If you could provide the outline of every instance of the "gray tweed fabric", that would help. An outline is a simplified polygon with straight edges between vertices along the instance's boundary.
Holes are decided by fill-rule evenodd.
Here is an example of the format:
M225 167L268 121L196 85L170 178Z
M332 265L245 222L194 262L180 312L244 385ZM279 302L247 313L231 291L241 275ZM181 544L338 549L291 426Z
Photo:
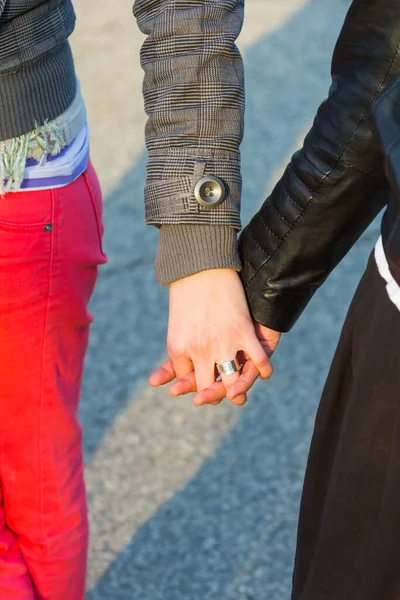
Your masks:
M241 229L240 214L241 180L239 147L243 136L244 98L244 79L242 59L235 43L243 24L244 0L136 0L133 10L141 31L147 35L141 51L141 63L145 73L143 89L145 108L148 118L146 129L146 143L148 151L147 176L145 191L145 221L161 229L155 275L160 284L164 284L208 268L228 268L241 269L233 234ZM201 207L195 200L194 187L197 180L203 175L215 175L223 181L227 192L225 200L216 207ZM182 252L190 246L191 253ZM227 228L234 231L227 234Z

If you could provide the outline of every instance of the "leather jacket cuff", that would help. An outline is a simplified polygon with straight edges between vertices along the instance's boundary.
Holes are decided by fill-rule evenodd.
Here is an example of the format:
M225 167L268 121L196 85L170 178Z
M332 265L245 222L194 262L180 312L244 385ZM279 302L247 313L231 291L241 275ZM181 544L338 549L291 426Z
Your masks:
M275 292L270 289L265 289L261 280L263 279L263 273L259 271L249 285L246 286L241 273L240 274L248 303L251 316L253 320L270 329L283 333L290 331L308 304L315 290L312 290L308 293L300 293L290 292L284 293L280 291ZM263 294L260 294L260 289L264 290Z

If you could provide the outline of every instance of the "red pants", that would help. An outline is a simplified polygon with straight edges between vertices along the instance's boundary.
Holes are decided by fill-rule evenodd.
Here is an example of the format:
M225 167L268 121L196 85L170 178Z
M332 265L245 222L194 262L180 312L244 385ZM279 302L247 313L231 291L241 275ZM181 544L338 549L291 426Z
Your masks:
M103 230L101 191L95 172L90 164L88 170L72 184L55 190L9 193L0 198L0 600L83 600L84 594L87 556L88 524L82 459L81 432L77 412L84 359L92 317L87 308L96 281L98 265L107 261L101 243Z

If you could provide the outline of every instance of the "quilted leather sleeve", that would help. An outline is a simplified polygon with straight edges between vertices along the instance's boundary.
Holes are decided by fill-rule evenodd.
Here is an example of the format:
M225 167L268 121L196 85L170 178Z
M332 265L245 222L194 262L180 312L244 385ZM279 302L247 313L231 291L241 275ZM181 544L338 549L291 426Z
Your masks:
M387 202L389 190L377 141L372 132L369 119L371 108L376 97L400 70L400 4L391 0L354 0L349 11L335 48L332 63L332 83L327 100L321 106L301 149L295 154L270 196L239 237L239 252L243 265L241 276L253 318L258 322L275 330L284 332L290 330L315 292Z

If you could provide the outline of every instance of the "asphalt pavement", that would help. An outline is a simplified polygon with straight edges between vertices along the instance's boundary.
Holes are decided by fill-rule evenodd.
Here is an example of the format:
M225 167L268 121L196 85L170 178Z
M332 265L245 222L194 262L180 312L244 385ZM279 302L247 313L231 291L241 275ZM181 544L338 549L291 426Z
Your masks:
M168 305L167 290L156 283L153 270L157 239L157 230L144 224L142 191L145 171L144 127L139 50L143 40L131 12L131 3L118 0L75 0L79 23L73 41L77 67L88 106L93 159L104 188L105 248L110 260L102 269L91 307L95 317L86 364L81 407L85 436L86 475L91 517L91 545L87 600L289 600L299 501L307 454L317 405L349 302L379 233L378 221L374 223L314 298L294 329L284 336L274 359L275 374L270 382L257 382L244 409L238 409L226 401L219 407L194 408L189 397L170 398L167 389L153 390L146 382L148 376L166 357L165 343ZM326 97L330 82L330 59L349 1L247 0L245 25L239 43L245 61L247 98L246 133L242 148L244 186L242 207L244 225L270 191L291 155L301 143L320 102Z

